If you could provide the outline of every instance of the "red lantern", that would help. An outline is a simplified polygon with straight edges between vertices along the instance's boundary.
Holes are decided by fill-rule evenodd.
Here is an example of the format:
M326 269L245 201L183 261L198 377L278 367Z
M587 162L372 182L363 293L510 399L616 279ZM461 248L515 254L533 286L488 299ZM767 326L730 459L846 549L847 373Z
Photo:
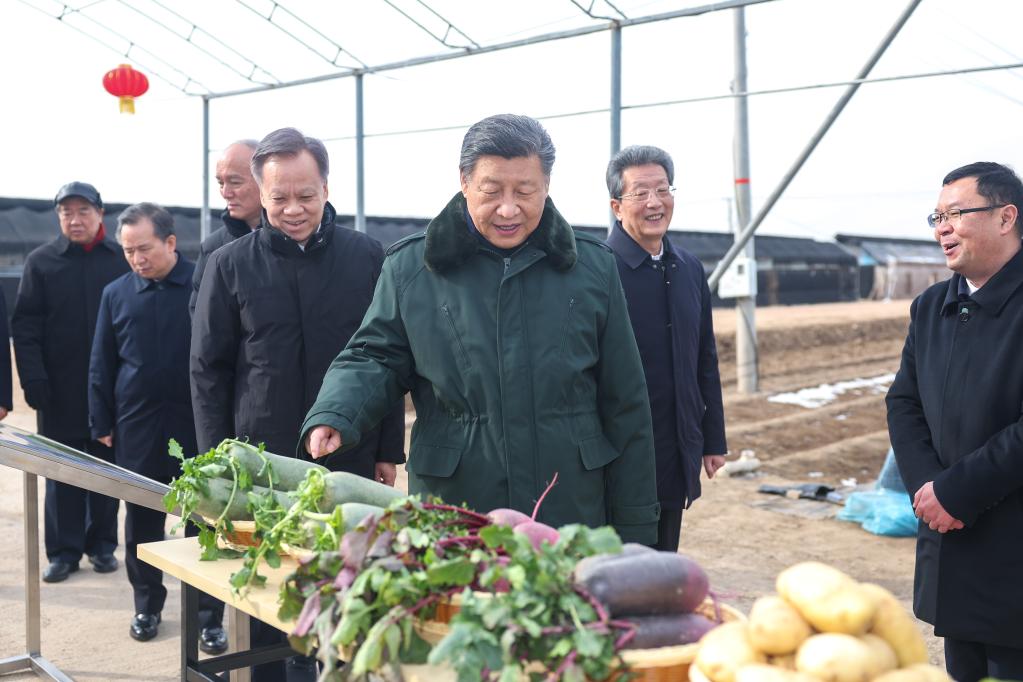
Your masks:
M134 98L142 95L147 92L149 85L147 77L142 73L133 69L130 65L122 64L116 68L106 73L103 79L104 88L112 95L119 97L120 101L120 112L134 114Z

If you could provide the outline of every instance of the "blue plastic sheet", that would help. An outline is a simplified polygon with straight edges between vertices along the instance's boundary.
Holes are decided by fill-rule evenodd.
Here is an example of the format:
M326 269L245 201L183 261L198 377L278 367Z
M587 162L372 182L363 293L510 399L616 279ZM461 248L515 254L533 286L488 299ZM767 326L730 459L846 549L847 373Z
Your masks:
M845 506L837 515L838 519L860 523L864 529L873 534L900 537L916 536L918 522L896 464L893 450L890 448L877 483L873 491L851 493L847 498Z
M838 519L860 523L865 530L874 534L898 537L908 537L917 535L918 520L914 514L911 500L906 492L898 492L882 488L871 491L851 493L847 498L845 506L837 515Z

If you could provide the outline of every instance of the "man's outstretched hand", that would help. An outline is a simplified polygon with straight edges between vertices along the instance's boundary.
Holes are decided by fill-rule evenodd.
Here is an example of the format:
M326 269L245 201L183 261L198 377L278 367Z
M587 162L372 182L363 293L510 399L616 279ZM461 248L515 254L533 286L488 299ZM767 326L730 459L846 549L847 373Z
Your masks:
M314 459L318 459L327 456L340 448L342 444L340 433L335 429L329 426L324 425L320 425L313 428L309 433L306 439L305 446L307 451Z

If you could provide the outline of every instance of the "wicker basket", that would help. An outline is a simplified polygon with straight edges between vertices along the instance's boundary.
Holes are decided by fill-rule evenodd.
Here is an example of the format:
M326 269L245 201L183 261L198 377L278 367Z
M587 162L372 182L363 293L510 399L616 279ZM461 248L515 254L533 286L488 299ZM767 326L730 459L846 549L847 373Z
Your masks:
M259 542L255 539L256 525L254 521L246 520L231 521L233 530L218 537L218 542L227 547L234 550L244 551L247 547L258 546ZM210 527L215 526L216 520L203 517Z
M651 649L635 649L622 651L622 658L634 674L633 681L638 682L675 682L687 680L690 668L698 650L698 643ZM743 621L747 618L738 610L725 604L708 598L696 608L695 612L713 620L722 622Z
M634 682L683 682L689 678L689 670L698 650L698 644L691 644L651 649L635 649L622 651L622 660L629 668ZM742 621L746 619L740 611L726 604L708 598L694 611L713 620L723 622ZM449 633L451 627L445 622L439 622L442 612L438 605L437 620L417 622L414 627L419 635L431 645L435 645ZM412 666L407 672L406 681L454 679L452 670L446 666ZM447 603L446 611L448 618L458 611L461 599L459 595L454 595Z
M282 542L280 546L284 554L291 557L299 562L307 561L318 553L314 550L293 546Z

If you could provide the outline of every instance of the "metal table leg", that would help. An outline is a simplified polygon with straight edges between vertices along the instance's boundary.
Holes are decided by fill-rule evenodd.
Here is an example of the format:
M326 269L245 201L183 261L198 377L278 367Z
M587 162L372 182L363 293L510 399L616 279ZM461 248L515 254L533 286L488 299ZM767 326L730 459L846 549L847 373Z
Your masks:
M25 565L25 607L26 627L25 636L27 653L0 660L0 675L16 672L31 671L39 677L60 682L72 682L74 681L41 655L40 608L39 526L38 509L38 480L35 474L24 472L23 485Z

